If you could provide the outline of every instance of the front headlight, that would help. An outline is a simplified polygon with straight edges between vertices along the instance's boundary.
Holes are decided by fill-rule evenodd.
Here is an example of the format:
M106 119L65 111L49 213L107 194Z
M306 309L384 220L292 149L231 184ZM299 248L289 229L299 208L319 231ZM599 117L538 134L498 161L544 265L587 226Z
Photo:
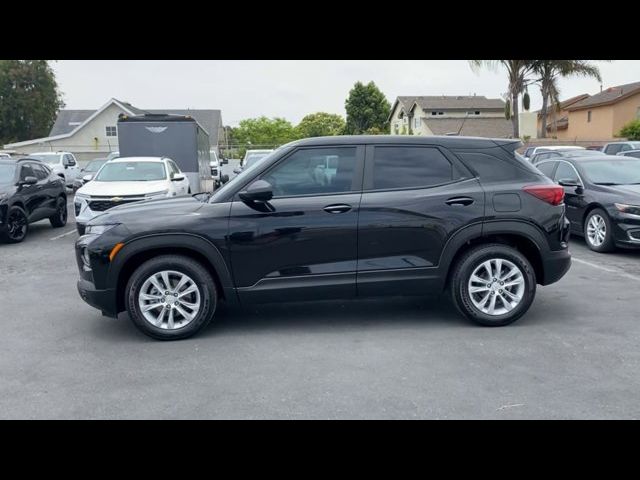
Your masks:
M105 224L101 225L87 225L85 231L85 235L100 235L113 228L117 226L119 224Z
M640 216L640 206L636 205L622 204L618 203L614 203L615 206L618 211L629 214L636 215Z
M170 189L166 189L161 191L149 193L145 195L145 199L149 199L160 198L166 197Z

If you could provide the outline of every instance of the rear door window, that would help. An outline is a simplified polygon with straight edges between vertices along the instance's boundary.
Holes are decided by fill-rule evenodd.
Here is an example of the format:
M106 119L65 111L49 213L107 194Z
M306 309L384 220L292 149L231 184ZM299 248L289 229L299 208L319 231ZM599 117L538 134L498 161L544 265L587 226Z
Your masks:
M551 161L546 161L548 162L541 163L536 165L539 170L546 176L551 179L553 178L553 172L557 162Z
M451 162L437 148L429 147L391 146L377 146L374 151L373 182L373 189L377 190L392 189L423 188L448 183L460 177Z

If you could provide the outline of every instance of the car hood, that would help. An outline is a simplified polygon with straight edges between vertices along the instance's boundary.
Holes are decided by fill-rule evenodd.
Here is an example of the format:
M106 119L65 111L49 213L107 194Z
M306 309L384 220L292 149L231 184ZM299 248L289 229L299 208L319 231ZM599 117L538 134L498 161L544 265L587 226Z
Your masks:
M640 201L640 185L615 185L613 186L600 186L602 190L621 195L625 197L635 198L636 203Z
M112 208L91 220L90 223L97 224L119 223L132 224L142 223L167 224L172 224L172 218L184 218L196 213L203 205L204 203L189 195L178 197L154 200L141 201L129 204L125 204Z
M86 195L97 196L120 196L143 195L157 192L168 189L168 183L166 180L156 181L145 181L137 182L133 181L113 182L101 182L96 180L92 180L79 189L77 193Z

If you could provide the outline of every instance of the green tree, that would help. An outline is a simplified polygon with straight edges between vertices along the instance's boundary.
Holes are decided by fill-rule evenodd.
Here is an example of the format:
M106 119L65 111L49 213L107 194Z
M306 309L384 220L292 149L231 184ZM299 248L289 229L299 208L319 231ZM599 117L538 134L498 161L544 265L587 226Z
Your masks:
M232 130L233 141L240 150L239 154L244 155L245 149L264 149L275 148L296 139L296 133L294 128L290 122L283 118L271 118L263 117L247 119L240 121L239 126Z
M546 138L548 112L550 102L553 106L552 110L554 114L559 103L559 93L558 80L562 77L576 76L591 77L601 81L601 75L598 67L592 64L587 60L540 60L536 62L534 71L538 78L534 81L539 85L542 97L541 126L538 134L539 138Z
M0 60L0 145L4 144L47 136L55 121L58 112L64 105L53 71L46 60Z
M356 135L368 133L373 134L380 131L380 133L388 131L388 119L391 106L385 96L372 81L365 85L361 82L356 82L345 102L345 106L347 117L345 130L346 134Z
M534 70L537 64L537 60L469 60L472 70L477 71L484 67L495 69L500 65L507 71L508 81L508 95L510 102L510 115L513 127L513 134L514 138L519 138L519 96L524 92L526 87L530 82L530 77Z
M640 140L640 119L635 119L624 125L620 132L615 136L620 137L625 137L629 140L636 141Z
M306 115L296 127L296 133L299 138L340 135L344 133L346 122L340 115L321 112L311 114Z

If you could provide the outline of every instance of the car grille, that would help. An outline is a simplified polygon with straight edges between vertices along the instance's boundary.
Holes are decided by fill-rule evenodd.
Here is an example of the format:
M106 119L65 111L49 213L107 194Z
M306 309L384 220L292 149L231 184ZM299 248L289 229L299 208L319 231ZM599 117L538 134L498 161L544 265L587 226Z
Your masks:
M123 196L121 197L93 197L88 201L89 208L93 211L98 211L102 212L117 206L136 202L145 200L145 198L140 196ZM113 199L117 198L117 200Z

